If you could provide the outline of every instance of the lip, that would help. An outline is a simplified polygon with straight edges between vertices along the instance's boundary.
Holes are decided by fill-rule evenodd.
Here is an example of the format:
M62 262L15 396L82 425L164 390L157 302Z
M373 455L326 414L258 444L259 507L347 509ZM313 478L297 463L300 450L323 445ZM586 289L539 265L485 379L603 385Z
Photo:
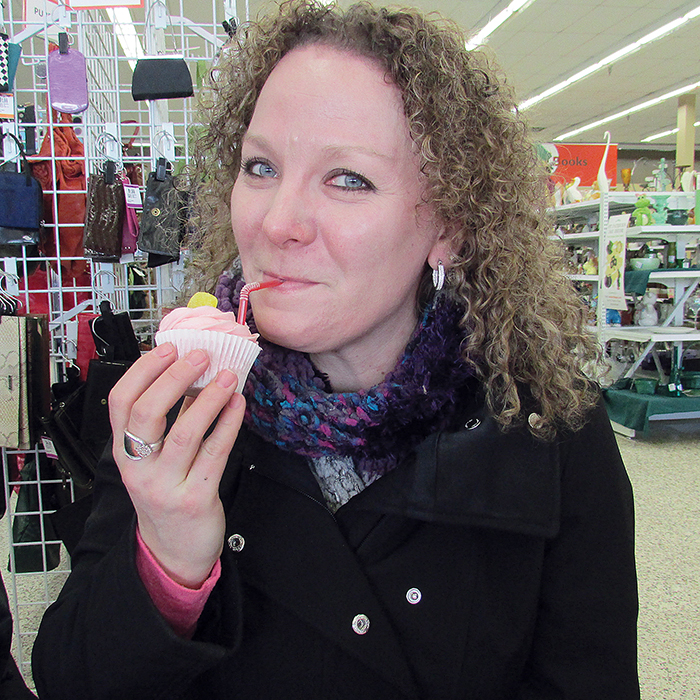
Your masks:
M306 286L318 284L318 283L307 278L290 276L265 272L263 272L263 280L281 280L283 284L278 287L274 287L271 289L277 289L281 291L285 287L289 288L293 286L299 287L300 286Z

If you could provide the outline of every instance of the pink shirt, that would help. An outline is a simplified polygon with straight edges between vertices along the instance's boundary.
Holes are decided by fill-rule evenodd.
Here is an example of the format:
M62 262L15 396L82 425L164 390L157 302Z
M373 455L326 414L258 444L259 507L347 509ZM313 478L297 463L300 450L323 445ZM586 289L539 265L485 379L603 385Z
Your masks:
M198 589L191 589L176 582L168 576L143 541L137 527L136 532L137 547L136 552L136 565L141 579L155 605L179 637L192 638L200 616L212 589L220 577L221 565L218 559L207 579Z

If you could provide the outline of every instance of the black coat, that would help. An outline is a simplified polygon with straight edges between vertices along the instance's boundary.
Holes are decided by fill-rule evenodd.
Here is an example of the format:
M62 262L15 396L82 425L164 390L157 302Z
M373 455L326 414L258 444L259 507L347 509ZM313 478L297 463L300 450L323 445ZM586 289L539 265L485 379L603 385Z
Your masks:
M73 561L74 569L57 602L47 611L34 647L34 675L41 699L115 699L356 700L631 700L639 697L636 667L636 590L631 489L602 403L583 430L550 443L536 442L525 429L503 433L479 406L461 416L460 428L431 436L419 446L415 455L331 514L305 461L243 431L234 447L221 485L229 543L222 556L222 575L207 603L193 640L178 639L157 611L138 576L134 561L134 513L113 461L104 461L96 488L94 510Z

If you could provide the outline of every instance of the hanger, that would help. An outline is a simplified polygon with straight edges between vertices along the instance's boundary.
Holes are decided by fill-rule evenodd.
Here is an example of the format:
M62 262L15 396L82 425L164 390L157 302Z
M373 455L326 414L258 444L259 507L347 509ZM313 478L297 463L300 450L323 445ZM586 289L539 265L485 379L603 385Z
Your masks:
M95 138L95 146L99 156L103 159L100 168L107 178L108 174L107 171L109 162L114 164L114 172L120 172L124 170L122 142L113 134L108 131L103 131ZM113 149L107 146L115 146ZM109 166L110 171L112 166Z
M164 128L154 134L152 146L159 156L158 161L162 159L170 161L174 160L175 154L176 141L172 132ZM164 146L163 144L163 140L165 137L171 144ZM172 129L172 124L169 125Z
M0 271L0 315L10 315L15 316L20 308L23 304L21 298L13 296L7 290L6 283L9 278L18 283L19 281L19 277L13 274L4 271Z

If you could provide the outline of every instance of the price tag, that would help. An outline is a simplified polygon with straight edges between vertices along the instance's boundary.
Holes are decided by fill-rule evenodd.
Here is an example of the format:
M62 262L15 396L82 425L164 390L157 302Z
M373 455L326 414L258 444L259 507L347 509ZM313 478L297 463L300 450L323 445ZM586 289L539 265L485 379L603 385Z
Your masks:
M14 119L14 97L12 93L0 93L0 118L5 119Z
M41 439L43 446L47 456L51 459L58 459L58 455L53 442L50 438L46 436L42 436Z
M134 185L123 184L125 194L126 206L132 208L141 208L142 204L141 193L139 187Z

